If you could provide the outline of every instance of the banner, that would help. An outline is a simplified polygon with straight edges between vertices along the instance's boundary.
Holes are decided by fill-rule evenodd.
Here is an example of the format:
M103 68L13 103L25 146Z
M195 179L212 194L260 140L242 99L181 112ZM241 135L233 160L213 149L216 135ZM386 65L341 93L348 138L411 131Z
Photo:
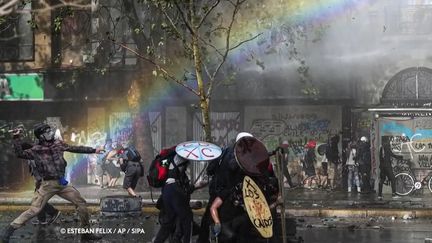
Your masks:
M44 100L44 84L42 75L34 73L29 73L25 74L4 74L0 75L0 100Z

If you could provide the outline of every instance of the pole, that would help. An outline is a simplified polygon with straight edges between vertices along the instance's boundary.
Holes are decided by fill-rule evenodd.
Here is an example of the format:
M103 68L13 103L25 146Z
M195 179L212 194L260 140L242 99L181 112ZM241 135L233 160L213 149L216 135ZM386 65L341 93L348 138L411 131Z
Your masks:
M280 150L279 149L276 153L276 163L278 174L278 182L280 190L280 195L282 199L282 203L280 206L281 219L282 243L287 243L286 234L285 208L284 183L284 177L282 168L284 163L282 162L285 158L284 154L280 152Z

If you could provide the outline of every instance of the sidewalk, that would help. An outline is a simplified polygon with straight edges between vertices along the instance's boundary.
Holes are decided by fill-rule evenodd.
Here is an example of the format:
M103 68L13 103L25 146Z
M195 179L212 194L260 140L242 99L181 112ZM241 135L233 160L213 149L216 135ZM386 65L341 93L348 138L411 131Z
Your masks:
M377 200L375 193L358 193L356 192L348 193L344 191L329 191L318 189L313 190L300 188L289 189L285 188L285 203L287 212L295 216L332 217L330 216L345 217L359 217L380 216L401 216L409 214L413 217L432 217L432 195L428 190L420 191L408 196L397 199L392 199L390 194L385 194L383 200ZM120 195L127 195L126 191L121 188L111 189L102 189L97 186L76 186L88 203L96 211L99 206L100 198L107 196ZM29 205L33 195L33 191L15 192L6 192L4 191L0 193L0 206L22 205L23 207ZM152 194L150 191L143 192L139 192L143 199L144 206L148 208L153 207L160 194L160 190L156 189L152 189ZM205 205L208 198L207 189L195 191L192 195L192 202L200 201ZM49 202L59 205L73 205L55 195ZM150 198L153 193L154 201Z

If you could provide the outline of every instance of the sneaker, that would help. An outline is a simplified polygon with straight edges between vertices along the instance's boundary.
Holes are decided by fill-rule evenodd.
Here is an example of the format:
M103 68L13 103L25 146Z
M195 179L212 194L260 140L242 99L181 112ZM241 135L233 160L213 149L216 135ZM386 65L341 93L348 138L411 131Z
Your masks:
M56 214L55 212L54 216L53 214L47 223L50 224L54 223L58 218L60 216L61 212L58 210Z
M378 196L377 199L381 201L382 199L383 201L383 197L382 196Z
M351 187L348 187L348 192L351 192Z
M49 223L45 220L41 220L35 219L37 220L33 220L32 223L34 225L45 225Z
M401 197L396 194L393 194L392 197L392 199L400 199Z
M7 243L10 241L10 238L13 234L16 229L14 228L10 225L8 225L5 229L3 233L2 238L1 237L0 242Z

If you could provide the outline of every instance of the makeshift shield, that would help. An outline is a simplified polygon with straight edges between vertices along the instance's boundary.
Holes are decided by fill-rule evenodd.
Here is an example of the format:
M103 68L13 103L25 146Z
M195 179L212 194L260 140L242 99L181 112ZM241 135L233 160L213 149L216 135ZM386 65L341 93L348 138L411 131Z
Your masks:
M222 152L221 148L216 145L207 142L197 141L188 141L190 142L185 142L178 145L177 145L176 149L176 153L183 158L188 160L197 161L208 161L216 159L222 154Z
M246 174L253 175L261 175L268 169L269 163L269 157L268 152L266 148L262 142L253 137L244 137L236 142L234 150L236 160L240 167Z
M258 185L249 176L245 176L243 182L242 190L243 194L244 204L248 215L252 223L257 230L263 238L269 238L273 236L273 219L271 214L270 209L264 195Z

